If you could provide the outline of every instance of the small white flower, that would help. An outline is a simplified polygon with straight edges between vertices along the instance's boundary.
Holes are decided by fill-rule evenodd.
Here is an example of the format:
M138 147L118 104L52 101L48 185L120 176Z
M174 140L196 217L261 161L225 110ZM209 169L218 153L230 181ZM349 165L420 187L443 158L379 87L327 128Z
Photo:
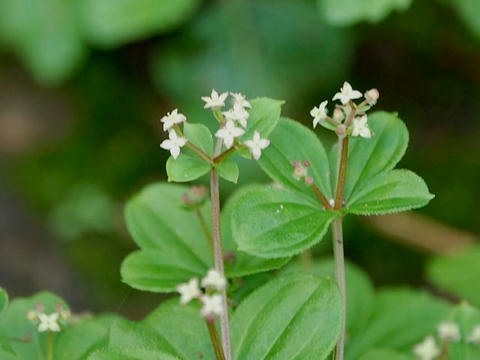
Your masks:
M235 105L237 105L243 108L251 108L251 104L250 103L243 94L239 93L230 93L233 98L234 104Z
M459 327L455 322L443 322L439 324L437 328L440 339L444 340L445 341L459 341L461 337Z
M58 332L60 331L60 327L58 323L59 314L55 312L49 315L43 314L45 313L40 313L38 316L39 322L40 322L38 326L38 331L41 332L49 331Z
M377 89L373 88L373 89L368 90L364 95L367 102L370 106L372 106L376 104L379 98L379 92Z
M243 143L249 148L249 149L252 154L254 159L257 160L261 157L261 154L262 150L269 146L270 142L268 139L262 139L259 132L255 130L252 140L248 140Z
M247 121L249 117L249 113L245 109L245 108L235 103L231 109L223 113L227 121L239 122L238 123L244 128L248 127L247 126Z
M318 124L320 122L326 119L327 117L328 110L326 108L328 102L327 100L320 103L319 107L314 107L310 112L311 116L314 118L313 121L313 127L315 128Z
M221 315L222 311L223 311L222 298L219 294L216 294L211 296L207 295L202 296L201 299L203 306L201 309L201 314L205 317L211 316L214 315Z
M218 109L224 106L225 106L225 101L228 95L228 93L226 92L219 95L215 89L212 89L212 91L210 97L206 96L201 98L205 103L204 109L208 109L206 108Z
M470 343L474 343L480 345L480 325L476 325L473 329L469 336L468 335L467 342Z
M31 311L28 311L26 316L29 321L33 322L37 320L38 318L38 312L34 310L29 310Z
M192 278L189 282L180 284L176 287L177 291L180 293L181 299L180 297L180 302L181 304L185 304L189 303L192 299L200 297L201 293L199 286L198 279L196 278Z
M217 271L213 269L210 269L207 274L202 280L201 283L202 287L207 288L214 288L220 291L224 289L226 285L226 281L224 277Z
M186 116L180 113L179 114L177 109L174 109L174 110L161 118L161 122L163 123L163 130L166 131L168 130L175 125L186 121Z
M340 100L343 105L347 105L350 100L357 99L362 97L362 93L356 90L353 90L351 85L347 82L345 81L342 88L341 87L340 92L339 92L334 95L333 100Z
M242 128L236 127L234 122L232 121L227 121L224 127L220 129L216 132L215 136L222 139L227 149L231 148L233 144L236 137L242 136L245 132Z
M413 349L414 354L420 359L423 360L432 360L439 355L440 355L440 350L437 346L433 337L434 336L427 336L422 343L416 345Z
M359 117L355 117L353 120L353 125L352 136L360 136L364 138L371 138L372 134L370 129L368 126L368 120L367 115L363 115Z
M187 139L183 137L179 137L175 131L173 130L172 129L169 133L169 139L164 140L160 145L163 149L169 150L174 159L175 159L179 156L181 147L182 147L187 143Z

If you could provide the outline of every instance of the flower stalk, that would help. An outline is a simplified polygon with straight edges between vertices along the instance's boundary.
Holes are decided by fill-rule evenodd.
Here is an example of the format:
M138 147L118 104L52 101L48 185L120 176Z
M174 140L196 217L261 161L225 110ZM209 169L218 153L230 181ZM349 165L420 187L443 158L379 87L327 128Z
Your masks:
M214 351L217 360L225 360L224 352L221 343L219 339L214 320L212 321L206 318L206 322L210 337Z

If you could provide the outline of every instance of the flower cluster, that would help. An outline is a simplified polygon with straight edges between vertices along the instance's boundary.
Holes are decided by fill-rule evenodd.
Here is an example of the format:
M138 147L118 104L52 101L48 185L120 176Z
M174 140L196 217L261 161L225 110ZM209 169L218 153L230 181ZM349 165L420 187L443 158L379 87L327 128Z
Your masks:
M45 314L43 304L37 304L36 309L34 310L30 310L26 315L27 319L35 326L38 332L59 332L62 328L62 327L66 326L71 316L70 310L63 309L62 303L58 303L56 306L56 311L50 314Z
M321 102L319 106L312 109L310 113L313 118L313 126L315 128L319 124L328 129L336 132L339 137L348 136L369 138L373 135L368 125L368 119L366 112L375 105L379 97L379 93L377 89L368 90L363 96L361 92L354 90L348 82L345 82L339 92L335 94L332 100L341 102L336 107L331 117L329 116L327 106L328 100ZM352 101L364 97L364 100L358 104Z
M430 335L425 338L422 342L418 344L413 348L413 352L416 357L421 360L432 360L437 359L442 354L441 347L437 345L435 337ZM448 350L448 344L454 342L459 342L462 338L458 324L454 322L449 321L438 324L437 329L438 337L443 344L443 349ZM466 342L468 343L480 345L480 324L474 327L471 332L466 338Z
M201 281L200 284L198 278L192 278L189 282L180 284L176 287L180 295L180 304L186 304L195 299L197 299L202 303L201 314L203 316L210 321L214 321L216 316L221 314L223 310L222 298L221 295L215 292L224 290L227 284L226 280L220 273L213 269L211 269ZM200 285L205 291L200 290Z
M248 127L249 111L252 106L245 96L239 93L230 93L226 92L219 94L214 88L209 96L205 96L201 98L205 103L204 108L212 110L215 117L218 121L221 127L215 132L215 137L222 140L223 144L227 150L237 146L243 146L248 148L254 159L259 160L262 151L270 144L269 139L263 139L258 131L255 131L252 138L241 143L237 139L244 135ZM188 144L188 139L184 137L180 125L187 121L186 116L180 113L176 109L161 118L163 125L163 130L169 132L169 138L163 141L160 146L164 149L169 150L173 158L177 159L180 153L182 147ZM227 97L231 95L231 107L225 111L221 111L226 105Z

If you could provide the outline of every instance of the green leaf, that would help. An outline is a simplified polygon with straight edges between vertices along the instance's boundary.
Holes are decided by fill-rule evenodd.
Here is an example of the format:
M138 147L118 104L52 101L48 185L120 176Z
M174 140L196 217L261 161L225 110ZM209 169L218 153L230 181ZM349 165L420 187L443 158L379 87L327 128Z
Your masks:
M393 289L382 291L378 293L373 307L374 311L366 328L357 336L353 337L347 342L346 353L346 360L356 360L373 348L387 349L410 352L413 346L423 340L425 336L435 333L437 324L447 316L450 308L447 303L428 294L407 289Z
M168 177L168 182L189 182L195 180L209 172L211 168L210 164L201 159L198 155L188 154L182 148L182 152L175 160L171 155L168 159L166 165L166 169Z
M480 262L480 245L467 249L463 252L452 256L435 257L427 266L427 271L429 278L433 281L435 285L444 290L454 294L461 298L466 300L477 306L480 306L480 272L477 270Z
M86 359L89 355L101 346L105 345L108 339L108 336L111 323L118 318L117 316L107 315L101 315L101 316L86 320L65 329L60 332L55 343L55 357L59 359L80 360Z
M65 80L76 68L84 58L86 51L80 27L77 20L77 6L76 1L68 0L44 0L40 1L18 0L14 1L6 0L0 0L0 33L14 50L37 80L47 85L56 85Z
M459 326L461 338L459 342L454 342L450 343L448 354L448 359L480 359L480 346L468 342L468 338L472 333L474 328L480 325L480 311L465 302L455 307L455 308L450 315L448 320L457 323Z
M293 176L293 162L298 161L302 162L306 160L310 161L309 173L314 179L315 183L321 190L328 199L333 198L333 190L327 155L322 144L313 131L299 123L288 119L282 118L270 137L271 142L269 146L262 154L259 163L262 168L273 180L291 190L309 195L312 199L316 197L313 190L302 181L297 181Z
M198 147L211 157L213 156L213 145L214 147L212 136L209 129L205 125L199 124L193 124L185 121L184 126L184 134L187 139L192 143Z
M211 344L205 320L201 317L199 304L191 303L187 305L180 305L179 299L171 299L164 302L152 312L143 320L143 324L147 325L152 328L172 346L181 359L189 360L198 358L200 353L204 359L215 359Z
M224 161L220 163L220 164L216 166L216 170L219 176L225 179L230 182L237 183L238 178L239 174L239 169L237 163L234 161Z
M147 359L164 360L179 360L179 358L170 355L160 351L144 349L134 347L136 348L107 349L109 348L102 349L95 352L87 358L90 360L143 360Z
M232 318L231 325L233 344L234 359L320 359L325 359L333 348L340 333L342 316L340 293L332 281L307 274L296 273L280 277L268 283L257 290L243 301L237 309Z
M386 350L372 350L367 353L360 358L359 360L410 360L417 360L412 356L408 356L394 351Z
M51 293L46 292L42 292L28 298L17 298L10 303L0 322L0 338L13 338L22 339L30 335L30 342L15 341L10 343L11 347L22 359L35 359L44 360L46 353L46 334L38 332L26 317L27 311L34 310L39 303L43 304L45 313L49 314L55 312L57 304L62 304L63 308L68 310L68 305L59 297Z
M249 111L248 126L247 130L241 138L242 141L252 138L255 131L259 132L262 138L267 138L277 125L280 118L281 111L281 107L285 101L276 100L263 97L251 100L252 109Z
M423 179L412 172L407 170L395 170L380 174L371 179L369 183L362 187L351 196L346 205L347 212L359 215L383 214L403 211L421 207L427 204L435 195L430 194L428 188Z
M460 17L464 23L475 36L480 39L480 21L477 15L480 10L480 3L475 0L450 0L451 6L455 7Z
M346 326L348 336L361 336L362 332L365 328L370 318L373 309L374 301L374 290L373 285L368 276L359 268L351 262L346 261L345 266L347 293L347 322ZM329 258L314 261L312 265L311 273L321 277L328 277L335 280L335 263L333 259ZM284 272L301 271L303 266L300 261L294 261L285 268Z
M15 352L11 346L9 340L8 342L7 338L0 337L0 359L5 360L22 360Z
M367 21L373 23L379 22L389 15L392 11L404 11L409 8L412 0L318 0L319 10L323 18L332 25L351 25L363 21Z
M0 319L7 308L8 304L8 295L4 288L3 290L3 288L0 287Z
M326 232L331 221L337 216L335 212L328 212L323 210L321 205L313 200L299 194L269 186L252 186L247 188L236 198L232 215L232 234L240 250L257 256L271 258L291 256L297 254L319 242Z
M147 38L155 34L168 31L176 27L191 16L199 3L198 0L177 0L173 1L165 0L104 0L100 1L92 0L85 0L83 3L82 14L81 12L85 32L90 41L97 45L107 48L116 47L130 42Z

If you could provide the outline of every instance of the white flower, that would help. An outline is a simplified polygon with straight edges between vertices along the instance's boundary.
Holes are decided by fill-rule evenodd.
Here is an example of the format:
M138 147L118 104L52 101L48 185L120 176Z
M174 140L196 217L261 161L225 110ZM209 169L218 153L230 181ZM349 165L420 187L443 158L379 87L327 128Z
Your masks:
M198 279L196 278L192 278L189 282L180 284L176 287L177 291L179 292L181 297L180 299L180 303L183 304L189 303L192 299L200 297L201 293L200 289L199 288Z
M341 87L340 92L339 92L334 95L333 100L340 100L343 105L346 105L350 100L357 99L362 97L362 93L356 90L353 90L351 85L347 82L345 81L342 88Z
M212 91L210 97L206 96L201 98L205 103L204 109L208 109L206 108L218 109L224 106L225 106L225 101L228 95L228 93L226 92L219 95L215 89L212 89Z
M314 107L311 111L310 113L313 118L313 127L315 128L318 124L320 122L326 119L328 110L325 108L328 102L327 100L320 103L319 107Z
M163 123L163 130L166 131L176 124L179 124L186 121L186 116L180 113L179 114L177 109L174 109L174 110L161 118L161 122Z
M172 129L169 133L169 139L164 140L160 145L163 149L169 150L174 159L175 159L179 156L181 147L182 147L187 143L187 139L183 137L179 137L175 131L173 130Z
M214 288L220 291L224 289L226 285L226 281L224 277L217 271L213 269L209 270L206 276L202 279L201 283L202 287L207 288L207 287Z
M222 298L219 294L216 294L211 296L205 295L201 297L201 300L203 304L203 306L201 309L201 314L205 317L211 316L214 315L221 315L222 311L223 311Z
M58 332L60 331L60 327L58 323L58 320L59 314L55 312L49 315L43 314L45 313L40 313L38 316L39 322L40 322L38 326L38 331L41 332L49 331Z
M432 360L439 355L440 355L440 349L437 347L434 339L433 336L427 336L422 343L416 345L413 349L414 354L420 359L423 360Z
M476 325L473 329L470 335L468 336L467 341L469 343L474 343L480 345L480 325Z
M230 93L234 100L234 105L237 105L242 107L243 108L251 108L251 105L249 101L247 100L246 99L244 95L240 93Z
M355 117L353 120L353 125L352 136L360 136L364 138L371 138L372 135L370 130L368 126L367 119L368 121L367 115L363 115L360 117Z
M364 94L364 95L367 102L370 106L372 106L376 104L380 95L378 90L374 88L369 90Z
M439 324L437 328L439 336L442 340L447 341L459 341L461 337L459 327L455 322L443 322Z
M248 127L247 126L247 121L249 117L249 113L245 110L245 108L236 103L235 103L231 109L223 113L227 121L239 122L238 123L244 128Z
M268 139L262 139L259 132L255 130L252 140L248 140L243 143L249 148L249 149L252 154L254 159L257 160L261 157L261 151L267 147L269 146L270 142Z
M231 148L234 142L234 139L244 134L245 132L242 128L236 127L234 122L232 121L227 121L224 127L218 130L215 135L217 137L223 139L225 145L227 149Z
M34 310L29 310L31 311L28 311L26 316L29 321L33 322L37 320L38 316L38 312Z

